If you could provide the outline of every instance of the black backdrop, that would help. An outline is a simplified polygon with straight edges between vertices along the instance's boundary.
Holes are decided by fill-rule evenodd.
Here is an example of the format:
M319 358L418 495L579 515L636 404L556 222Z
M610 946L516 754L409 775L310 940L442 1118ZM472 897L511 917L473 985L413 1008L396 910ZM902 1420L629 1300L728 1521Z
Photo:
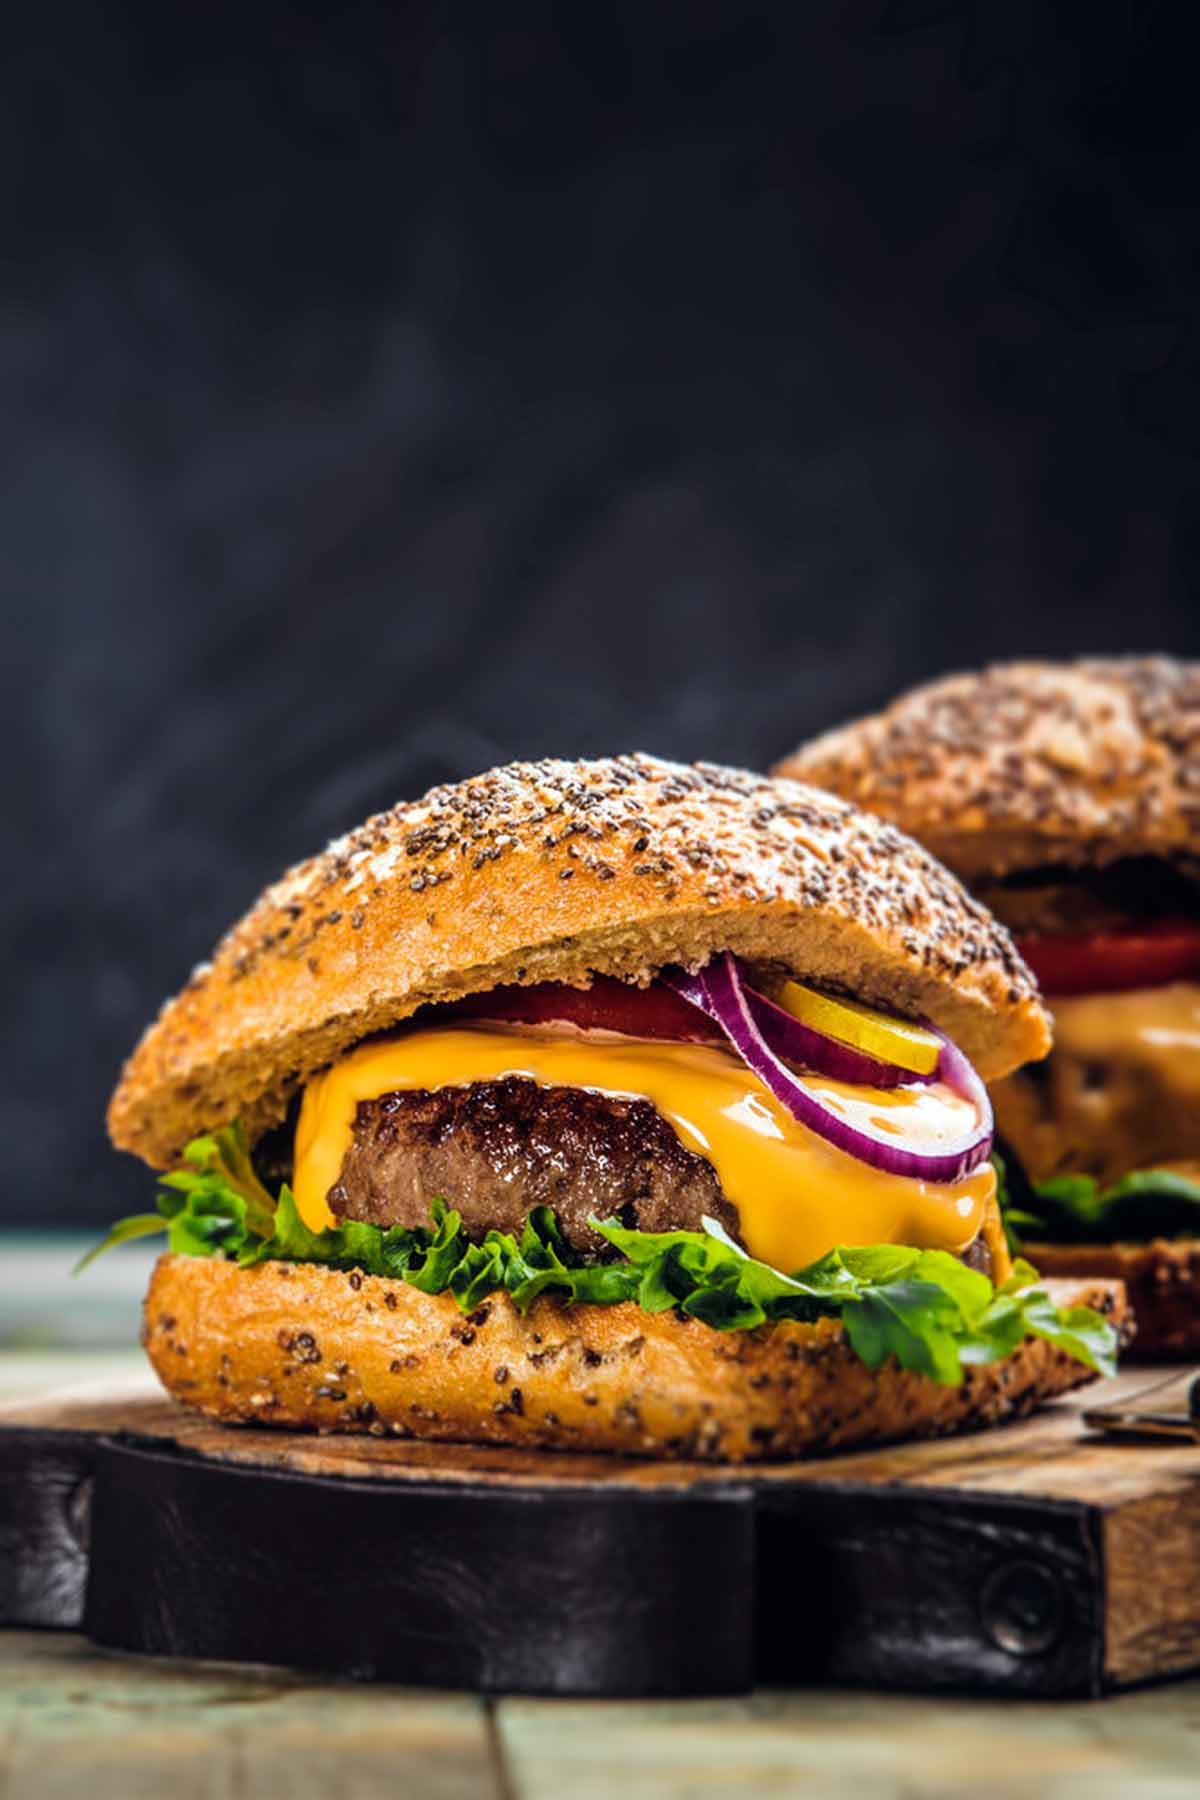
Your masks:
M5 290L0 315L0 543L8 620L2 711L10 732L3 923L9 966L2 1206L9 1221L98 1221L147 1197L144 1177L105 1150L99 1119L121 1057L148 1015L271 874L377 806L512 755L636 748L757 763L924 674L1006 653L1197 646L1197 109L1181 9L871 0L851 4L556 6L58 4L48 0L6 18L0 100Z

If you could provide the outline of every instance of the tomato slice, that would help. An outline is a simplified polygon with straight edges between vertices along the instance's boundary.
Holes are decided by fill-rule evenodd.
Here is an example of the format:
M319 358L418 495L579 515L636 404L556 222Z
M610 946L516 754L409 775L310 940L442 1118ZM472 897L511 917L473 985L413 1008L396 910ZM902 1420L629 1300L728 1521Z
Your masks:
M528 986L503 986L438 1009L440 1015L533 1024L570 1023L581 1029L605 1030L634 1036L680 1041L725 1042L719 1027L666 986L656 982L645 990L609 977L596 976L588 990L552 982Z
M1200 924L1185 920L1167 920L1123 930L1098 932L1079 937L1055 936L1017 938L1017 947L1048 997L1149 988L1200 976Z

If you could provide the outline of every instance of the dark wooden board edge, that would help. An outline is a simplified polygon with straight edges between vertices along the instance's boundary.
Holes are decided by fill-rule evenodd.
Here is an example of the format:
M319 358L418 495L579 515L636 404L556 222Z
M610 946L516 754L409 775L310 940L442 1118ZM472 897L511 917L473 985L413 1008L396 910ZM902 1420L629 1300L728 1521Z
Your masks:
M90 1432L12 1426L0 1428L0 1625L77 1630L82 1620L88 1565L93 1470L98 1439Z
M757 1483L743 1471L687 1492L558 1485L545 1489L429 1479L401 1484L215 1462L161 1438L0 1427L0 1623L85 1628L100 1644L157 1654L275 1662L359 1677L510 1692L628 1695L739 1692L759 1683L821 1683L1055 1697L1096 1695L1115 1685L1105 1674L1104 1514L1086 1503L872 1483Z
M801 1485L760 1490L757 1496L757 1568L756 1638L759 1681L770 1684L832 1683L926 1692L938 1690L1045 1698L1096 1697L1104 1691L1105 1609L1101 1517L1093 1508L1075 1501L1031 1500L945 1487L917 1490L893 1486L841 1484L821 1489Z
M164 1447L102 1441L94 1470L91 1563L84 1614L84 1630L100 1645L161 1655L275 1663L366 1679L496 1692L650 1697L745 1692L754 1682L754 1514L750 1491L739 1485L668 1495L451 1486L428 1483L406 1487L214 1464Z

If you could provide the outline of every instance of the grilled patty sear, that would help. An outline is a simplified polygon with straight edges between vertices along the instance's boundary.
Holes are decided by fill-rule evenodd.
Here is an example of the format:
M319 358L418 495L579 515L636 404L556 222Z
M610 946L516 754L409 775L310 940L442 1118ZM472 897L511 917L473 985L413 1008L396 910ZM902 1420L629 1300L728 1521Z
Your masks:
M491 1228L518 1233L532 1208L552 1206L567 1242L576 1250L598 1256L610 1250L587 1220L616 1216L624 1225L643 1230L700 1229L706 1213L738 1236L739 1218L708 1161L687 1149L649 1100L619 1098L579 1088L544 1086L519 1076L431 1090L401 1090L358 1104L352 1143L328 1202L337 1215L379 1225L427 1226L432 1199L440 1196L461 1213L468 1235L478 1240Z

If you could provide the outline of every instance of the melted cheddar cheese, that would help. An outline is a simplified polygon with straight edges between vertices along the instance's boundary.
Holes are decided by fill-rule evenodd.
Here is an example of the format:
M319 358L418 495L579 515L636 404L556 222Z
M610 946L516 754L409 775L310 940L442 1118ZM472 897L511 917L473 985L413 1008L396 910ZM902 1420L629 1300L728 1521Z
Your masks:
M1147 989L1051 999L1055 1020L1054 1047L1046 1063L1031 1071L1020 1071L993 1086L999 1125L1031 1180L1039 1182L1064 1173L1085 1172L1108 1184L1131 1172L1200 1159L1200 983L1177 982Z
M782 1270L798 1270L836 1246L893 1243L961 1252L983 1231L1001 1281L1008 1269L995 1206L995 1177L989 1163L958 1182L938 1183L890 1175L861 1163L798 1123L739 1058L719 1047L638 1039L605 1033L488 1025L419 1029L364 1044L307 1085L295 1142L294 1191L300 1216L315 1231L335 1223L326 1197L338 1179L352 1137L357 1104L395 1090L439 1088L523 1076L548 1086L572 1086L621 1097L645 1098L670 1123L685 1147L708 1160L739 1215L742 1238L750 1254ZM931 1152L961 1129L971 1104L940 1083L878 1091L811 1075L805 1079L852 1123L867 1124Z

